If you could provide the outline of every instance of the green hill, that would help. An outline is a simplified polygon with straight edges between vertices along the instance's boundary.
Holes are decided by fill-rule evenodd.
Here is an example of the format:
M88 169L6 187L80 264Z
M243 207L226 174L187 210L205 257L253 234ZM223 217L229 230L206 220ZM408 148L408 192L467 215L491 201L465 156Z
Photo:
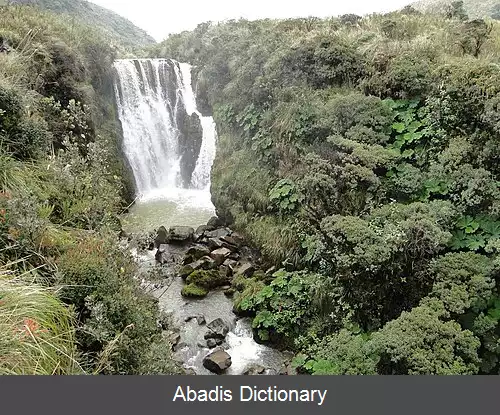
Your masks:
M136 26L130 21L114 12L85 0L11 0L8 4L26 4L31 5L60 14L65 14L74 17L87 24L98 27L117 42L129 47L141 46L155 43L155 40L144 30Z
M500 18L500 0L464 0L463 2L465 10L466 10L470 18L476 18L489 17ZM446 7L454 1L451 0L422 0L415 3L414 6L421 11L438 12L445 10Z

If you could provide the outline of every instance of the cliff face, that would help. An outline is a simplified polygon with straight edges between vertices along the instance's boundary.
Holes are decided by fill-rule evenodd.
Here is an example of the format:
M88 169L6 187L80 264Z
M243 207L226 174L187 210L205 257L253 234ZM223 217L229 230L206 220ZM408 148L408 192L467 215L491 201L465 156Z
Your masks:
M127 19L105 8L84 0L9 0L8 4L20 4L29 5L60 14L67 15L76 18L86 24L96 26L118 43L128 47L140 47L146 45L155 43L155 40L144 30L136 26Z

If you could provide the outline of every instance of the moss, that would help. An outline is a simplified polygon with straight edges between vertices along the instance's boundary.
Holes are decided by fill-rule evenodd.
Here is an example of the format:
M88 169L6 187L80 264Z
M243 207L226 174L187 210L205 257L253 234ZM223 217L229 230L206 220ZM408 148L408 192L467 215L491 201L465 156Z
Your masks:
M224 285L228 283L228 279L216 270L198 270L191 273L186 280L187 284L193 284L203 288L207 290L213 289Z
M184 297L197 298L201 298L205 297L208 293L208 292L209 291L204 288L198 286L195 284L191 283L185 286L184 286L180 294Z

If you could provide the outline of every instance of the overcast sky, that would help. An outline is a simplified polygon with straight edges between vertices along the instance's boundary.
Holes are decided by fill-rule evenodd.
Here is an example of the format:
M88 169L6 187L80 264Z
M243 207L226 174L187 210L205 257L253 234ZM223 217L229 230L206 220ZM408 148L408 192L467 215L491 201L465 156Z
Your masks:
M374 12L387 12L402 8L412 0L282 0L130 0L90 0L95 3L108 8L118 13L132 21L138 26L146 30L159 41L164 39L171 33L194 29L200 23L207 21L218 21L228 19L236 19L242 17L249 19L266 18L282 18L316 16L321 17L352 13L361 15Z

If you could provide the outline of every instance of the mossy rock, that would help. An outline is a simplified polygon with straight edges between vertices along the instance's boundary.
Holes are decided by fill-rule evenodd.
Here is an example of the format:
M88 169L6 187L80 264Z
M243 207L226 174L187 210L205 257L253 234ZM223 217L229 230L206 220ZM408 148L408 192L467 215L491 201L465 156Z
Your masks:
M228 278L219 272L215 270L196 270L189 275L186 280L187 284L193 284L203 288L207 290L213 289L218 287L226 285L228 282Z
M182 290L180 294L184 297L193 298L202 298L206 296L207 296L208 292L209 291L204 288L196 285L197 284L190 283L192 284L185 285Z

